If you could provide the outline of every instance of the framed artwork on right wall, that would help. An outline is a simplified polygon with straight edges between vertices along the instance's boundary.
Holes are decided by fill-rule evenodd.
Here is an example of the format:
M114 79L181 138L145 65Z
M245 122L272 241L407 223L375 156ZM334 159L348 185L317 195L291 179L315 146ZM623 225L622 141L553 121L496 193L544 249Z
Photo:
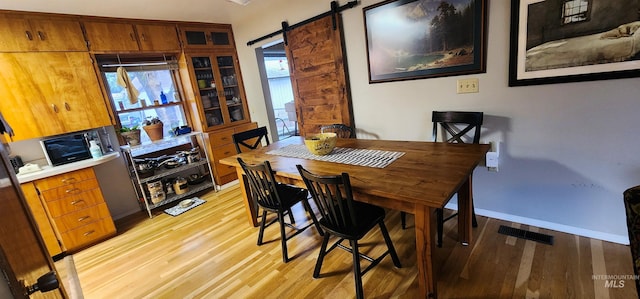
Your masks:
M640 0L511 0L511 20L509 86L517 86L624 78L640 76L640 22L638 16Z

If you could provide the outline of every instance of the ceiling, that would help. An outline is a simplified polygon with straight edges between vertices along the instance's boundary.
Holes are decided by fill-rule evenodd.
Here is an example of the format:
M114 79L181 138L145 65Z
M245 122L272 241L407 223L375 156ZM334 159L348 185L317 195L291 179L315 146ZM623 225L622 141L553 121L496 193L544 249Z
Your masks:
M245 6L230 2L226 0L179 0L117 0L97 1L75 0L0 0L0 9L59 13L98 16L130 18L165 20L223 23L232 23L245 17L251 16L252 12L258 11L269 2L273 5L273 0L252 0Z

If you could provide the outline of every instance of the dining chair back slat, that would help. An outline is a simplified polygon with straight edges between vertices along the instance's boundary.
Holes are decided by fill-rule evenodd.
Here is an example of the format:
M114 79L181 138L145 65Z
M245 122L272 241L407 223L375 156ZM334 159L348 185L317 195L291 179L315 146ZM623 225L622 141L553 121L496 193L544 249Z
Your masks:
M232 135L232 139L238 154L248 150L254 150L257 148L262 146L262 140L265 140L266 145L270 145L267 128L263 126L258 128L242 132L236 133Z
M306 189L276 181L271 165L268 160L257 164L249 164L245 162L240 158L237 159L249 183L252 197L263 211L258 238L257 245L262 245L265 228L278 221L280 227L282 254L283 260L286 264L289 260L287 245L286 241L305 230L314 224L320 235L324 235L316 218L308 202L308 192ZM294 226L295 220L291 208L298 203L301 203L311 219L310 223L304 226ZM277 217L267 224L267 213L269 212L277 214ZM285 226L295 230L295 233L288 235L285 230ZM285 215L289 215L290 223L285 223Z
M345 124L333 124L329 125L325 125L320 127L321 131L321 133L327 133L329 132L336 133L338 138L355 138L355 133L353 128L352 127Z
M437 141L438 125L448 133L443 139L447 142L452 143L471 143L478 144L480 140L480 133L483 120L483 112L471 112L449 111L432 111L433 133L433 141ZM468 133L473 130L472 134ZM462 128L457 126L462 125Z

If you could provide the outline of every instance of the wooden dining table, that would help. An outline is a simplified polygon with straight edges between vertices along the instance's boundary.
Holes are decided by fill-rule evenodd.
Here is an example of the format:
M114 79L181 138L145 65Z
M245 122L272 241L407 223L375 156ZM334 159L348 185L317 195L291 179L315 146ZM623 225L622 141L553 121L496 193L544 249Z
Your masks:
M415 231L420 298L437 298L434 265L432 259L434 224L433 209L444 207L454 194L458 193L458 239L464 245L472 244L472 189L471 178L473 171L484 158L490 147L486 144L454 144L442 142L398 141L355 139L338 139L336 146L340 148L381 150L405 153L386 167L380 168L306 159L270 154L273 150L304 142L303 137L291 137L261 148L219 160L219 163L235 167L239 178L243 177L243 172L237 160L238 156L248 163L259 163L269 160L278 180L304 187L304 184L296 167L298 163L311 172L319 174L337 174L345 172L349 174L355 200L369 203L386 208L403 211L415 215ZM256 207L251 199L248 184L244 179L239 179L249 221L254 226L258 225Z

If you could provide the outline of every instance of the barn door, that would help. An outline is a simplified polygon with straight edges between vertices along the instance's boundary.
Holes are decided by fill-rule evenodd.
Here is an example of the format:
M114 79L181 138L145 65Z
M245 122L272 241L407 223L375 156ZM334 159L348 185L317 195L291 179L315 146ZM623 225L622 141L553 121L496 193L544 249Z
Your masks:
M301 136L320 132L319 126L330 124L341 123L354 127L350 96L343 52L340 14L335 13L315 20L303 25L294 28L285 32L285 48L289 65L299 130Z

